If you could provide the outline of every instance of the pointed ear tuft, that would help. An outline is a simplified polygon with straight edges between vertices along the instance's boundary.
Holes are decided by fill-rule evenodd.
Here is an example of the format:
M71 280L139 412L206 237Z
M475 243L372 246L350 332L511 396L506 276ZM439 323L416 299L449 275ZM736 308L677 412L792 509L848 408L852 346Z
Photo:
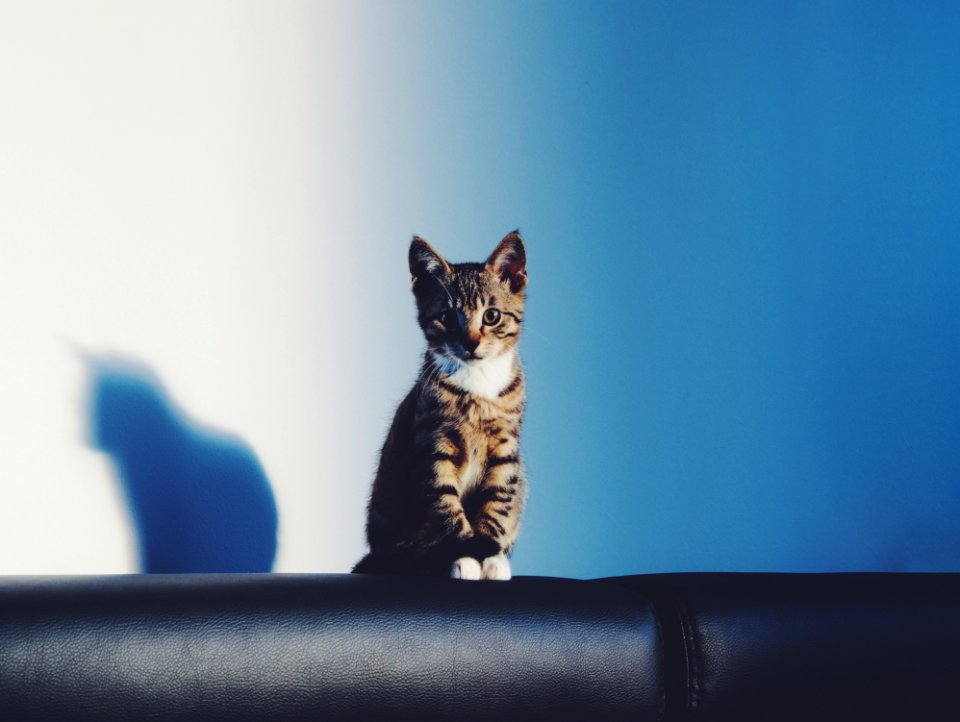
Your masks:
M524 289L527 283L526 264L526 257L523 241L519 231L513 231L503 238L485 264L499 277L500 281L508 284L512 292L517 293Z
M440 277L451 274L452 270L447 262L425 240L415 235L409 248L409 269L414 282L421 278L431 277Z

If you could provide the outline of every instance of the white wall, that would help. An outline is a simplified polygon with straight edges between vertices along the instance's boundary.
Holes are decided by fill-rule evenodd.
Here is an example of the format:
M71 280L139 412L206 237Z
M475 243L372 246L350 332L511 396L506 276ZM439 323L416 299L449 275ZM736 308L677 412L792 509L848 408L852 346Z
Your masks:
M342 248L356 204L349 196L352 146L348 91L351 56L340 28L343 8L306 2L230 2L19 3L0 7L0 548L0 573L71 573L135 571L131 525L108 459L88 446L81 400L84 373L75 350L124 355L147 364L164 380L174 400L200 422L240 434L255 449L275 489L282 519L278 571L343 571L361 553L363 509L372 461L369 445L344 435L340 421L359 370L338 348L354 333L349 315L342 313L354 262Z

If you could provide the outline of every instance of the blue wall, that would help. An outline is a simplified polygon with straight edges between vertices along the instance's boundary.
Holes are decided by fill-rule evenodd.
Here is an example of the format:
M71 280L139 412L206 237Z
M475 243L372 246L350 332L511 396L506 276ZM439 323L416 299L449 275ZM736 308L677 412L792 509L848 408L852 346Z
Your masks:
M357 86L376 80L394 93L369 94L370 187L378 190L386 227L421 233L454 260L482 259L504 232L519 225L529 243L531 292L523 349L531 389L524 445L533 487L515 567L518 573L584 576L650 571L717 570L960 570L960 215L956 200L960 185L960 19L953 3L712 3L673 2L420 5L385 11L358 39L381 53ZM403 248L391 252L401 273Z
M240 468L263 543L242 568L263 568L276 553L278 571L346 571L363 553L364 507L379 448L393 412L415 377L423 342L415 321L406 257L410 236L421 234L453 261L483 260L507 231L519 227L527 240L531 292L522 348L530 389L523 445L533 487L514 562L515 573L584 576L684 570L960 570L960 5L954 2L464 1L222 3L116 6L113 11L0 4L0 80L9 112L0 113L0 329L10 351L0 355L0 434L6 439L0 513L3 573L125 571L135 566L133 526L147 542L167 533L139 508L133 490L157 490L170 474L194 489L197 464L171 465L172 448L218 471ZM114 373L100 379L142 408L166 410L148 444L118 445L102 434L84 447L81 431L128 428L130 415L78 402L90 382L71 347L141 361L152 373L143 384ZM244 518L209 485L188 509L200 535ZM190 568L223 568L204 558Z

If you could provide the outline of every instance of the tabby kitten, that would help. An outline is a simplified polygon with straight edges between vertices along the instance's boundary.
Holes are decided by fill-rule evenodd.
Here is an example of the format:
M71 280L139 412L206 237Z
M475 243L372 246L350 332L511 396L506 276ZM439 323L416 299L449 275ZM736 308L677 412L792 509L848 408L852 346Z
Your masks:
M464 579L510 579L511 571L508 555L517 539L526 485L519 449L519 437L525 401L523 372L516 348L522 322L527 279L525 249L519 232L508 233L485 263L450 264L424 240L414 237L409 250L409 263L420 326L428 344L419 378L397 410L382 450L369 502L366 531L370 552L354 567L354 572L443 575Z

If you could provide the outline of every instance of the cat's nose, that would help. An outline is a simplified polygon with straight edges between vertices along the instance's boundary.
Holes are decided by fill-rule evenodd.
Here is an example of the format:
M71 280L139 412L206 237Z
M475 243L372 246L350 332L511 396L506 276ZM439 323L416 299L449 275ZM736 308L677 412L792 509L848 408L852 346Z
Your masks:
M478 346L480 342L479 336L475 338L470 336L468 336L463 339L462 343L465 350L470 353L474 352Z

